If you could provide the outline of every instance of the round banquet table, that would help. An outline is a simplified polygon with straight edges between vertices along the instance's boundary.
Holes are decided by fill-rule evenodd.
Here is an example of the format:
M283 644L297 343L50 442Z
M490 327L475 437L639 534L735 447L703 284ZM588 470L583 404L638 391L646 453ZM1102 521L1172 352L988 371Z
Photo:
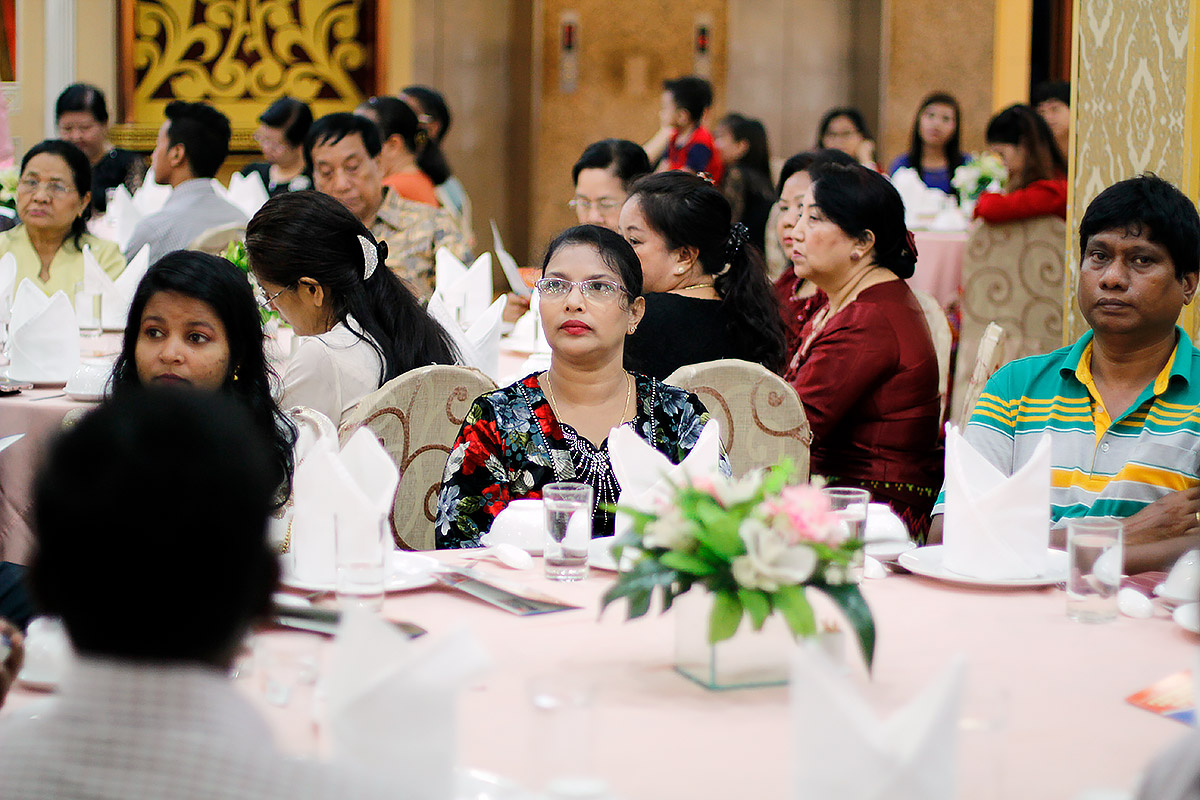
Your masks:
M963 260L969 233L965 231L943 232L916 230L914 234L919 254L914 274L908 281L909 287L931 294L944 309L959 300L962 280Z
M1019 798L1064 800L1087 788L1131 789L1148 760L1189 728L1126 703L1124 697L1195 663L1198 638L1176 626L1161 607L1148 621L1125 618L1100 626L1068 621L1061 589L992 590L958 587L911 575L891 575L863 586L877 623L878 645L872 678L858 666L852 678L878 713L885 714L908 702L961 651L969 661L963 714L981 723L959 732L959 799ZM384 614L423 625L434 637L467 625L490 652L495 666L461 696L459 731L459 763L504 775L528 786L538 769L533 743L539 740L527 687L531 676L568 672L594 680L594 764L620 798L789 798L791 720L786 687L709 692L672 670L673 625L670 614L625 622L623 605L599 614L597 601L614 576L598 570L579 584L553 583L542 578L538 559L533 570L517 573L484 561L478 566L585 608L521 618L447 589L432 588L389 594ZM268 717L284 750L313 755L326 747L312 720L312 704L297 696L285 709L267 704L253 679L236 681ZM260 641L279 647L308 647L326 661L332 647L324 637L291 631L260 633ZM16 687L5 714L41 695ZM463 563L471 551L436 553L444 563Z

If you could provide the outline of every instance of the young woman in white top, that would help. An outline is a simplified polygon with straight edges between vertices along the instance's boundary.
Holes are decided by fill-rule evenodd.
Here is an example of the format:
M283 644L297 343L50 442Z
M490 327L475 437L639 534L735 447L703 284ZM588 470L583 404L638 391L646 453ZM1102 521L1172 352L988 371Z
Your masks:
M403 372L431 364L454 364L457 354L450 336L432 319L385 264L387 249L339 201L322 193L307 191L282 194L268 201L248 223L246 241L248 260L264 295L259 301L277 310L302 338L283 375L282 408L304 405L325 414L335 424L365 396Z

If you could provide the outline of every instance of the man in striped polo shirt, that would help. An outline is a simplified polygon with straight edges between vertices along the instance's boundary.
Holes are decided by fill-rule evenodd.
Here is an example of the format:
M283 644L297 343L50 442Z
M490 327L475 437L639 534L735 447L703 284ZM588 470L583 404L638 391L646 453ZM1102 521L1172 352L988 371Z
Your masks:
M1092 516L1125 518L1125 571L1131 573L1168 566L1181 552L1200 543L1200 353L1176 322L1184 305L1193 300L1200 271L1200 217L1191 201L1173 185L1150 174L1111 185L1090 204L1080 224L1081 264L1077 302L1091 329L1070 347L1008 363L989 380L965 430L964 438L999 469L1010 475L1027 461L1044 433L1052 436L1051 516L1056 526L1051 541L1062 547L1065 518ZM935 507L929 542L941 542L944 489Z

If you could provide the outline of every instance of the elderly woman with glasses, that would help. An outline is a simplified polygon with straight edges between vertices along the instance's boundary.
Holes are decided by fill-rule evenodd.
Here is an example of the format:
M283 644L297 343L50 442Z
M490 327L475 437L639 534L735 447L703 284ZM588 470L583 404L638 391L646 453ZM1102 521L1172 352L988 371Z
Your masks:
M91 166L85 154L75 146L62 140L46 140L32 147L23 158L17 187L16 204L21 224L0 234L0 254L13 253L17 264L17 285L26 278L49 295L61 290L72 298L83 278L83 248L88 247L102 269L113 279L125 269L125 262L118 246L112 242L100 239L87 232L87 221L91 214Z
M540 497L544 485L564 480L592 485L595 506L614 503L620 491L609 460L608 439L611 429L626 424L676 464L692 449L709 415L694 394L627 371L623 367L625 338L635 330L643 317L642 278L637 255L618 233L597 225L579 225L558 235L549 246L538 283L540 319L551 350L550 369L475 399L448 458L438 505L436 540L438 548L476 547L496 516L511 500ZM593 508L593 536L611 535L614 521L610 512Z

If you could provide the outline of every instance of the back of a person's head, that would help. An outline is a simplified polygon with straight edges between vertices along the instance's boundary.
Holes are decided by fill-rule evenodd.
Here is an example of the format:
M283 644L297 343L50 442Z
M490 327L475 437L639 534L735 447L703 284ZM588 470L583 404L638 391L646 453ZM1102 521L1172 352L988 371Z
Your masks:
M109 117L105 95L98 87L84 83L76 83L69 86L61 92L56 101L55 110L55 119L59 121L64 114L72 112L88 112L100 123L108 123Z
M315 147L336 144L348 136L355 135L359 136L369 157L373 158L379 155L382 147L379 127L371 120L360 115L348 112L336 112L317 119L310 128L304 143L306 162L312 164L312 152Z
M1174 263L1176 277L1200 271L1200 217L1193 202L1174 185L1156 175L1147 173L1113 184L1100 193L1088 206L1080 223L1079 234L1081 262L1084 258L1088 241L1095 235L1112 230L1119 230L1124 235L1143 235L1166 248Z
M399 135L412 154L419 154L425 142L425 137L420 128L417 115L408 104L398 98L386 96L369 97L362 106L368 108L377 116L377 122L382 141L387 141L392 135Z
M279 571L267 540L267 518L276 487L267 444L241 405L222 394L154 388L109 400L55 440L36 478L33 501L35 546L28 582L42 611L61 616L76 648L83 654L141 661L222 664L252 621L266 613Z
M628 190L632 182L641 176L650 173L652 169L647 155L641 146L629 140L610 138L592 143L586 148L572 168L572 182L577 183L581 172L585 169L603 169L609 171L620 180L624 188Z
M308 105L294 98L284 96L272 103L258 118L261 123L275 129L282 130L286 140L294 147L302 146L313 122L313 116Z
M857 164L856 160L851 156L840 150L828 148L804 151L788 158L781 167L776 193L782 196L784 183L796 173L803 171L813 176L824 167L831 164L850 166Z
M451 125L452 118L450 110L444 96L437 90L429 86L417 85L411 85L402 89L401 94L414 99L420 107L423 114L428 116L438 123L438 130L435 138L440 143L445 137Z
M986 128L985 139L989 145L1002 144L1022 148L1025 154L1025 166L1023 174L1009 177L1013 188L1021 188L1037 180L1048 180L1067 172L1066 161L1045 120L1030 107L1022 104L1015 104L994 115Z
M906 225L903 201L891 182L874 170L857 165L851 166L828 165L817 175L809 196L814 204L847 235L859 240L869 232L874 236L875 263L891 271L902 279L910 278L915 271L916 257Z
M706 111L713 104L713 93L711 85L707 80L694 76L687 76L663 82L663 88L670 93L675 104L679 108L687 112L694 124L699 125Z
M1070 83L1066 81L1043 81L1036 85L1031 92L1030 105L1035 108L1042 103L1052 100L1056 100L1068 106L1070 105Z
M725 127L736 142L746 142L747 149L737 163L742 167L756 171L770 181L770 163L768 139L765 127L760 120L735 113L731 113L722 118L718 125Z
M229 120L224 114L206 103L174 100L167 105L165 114L170 123L168 127L168 141L171 147L182 143L193 175L200 178L211 178L215 176L228 155L231 136L231 128Z

